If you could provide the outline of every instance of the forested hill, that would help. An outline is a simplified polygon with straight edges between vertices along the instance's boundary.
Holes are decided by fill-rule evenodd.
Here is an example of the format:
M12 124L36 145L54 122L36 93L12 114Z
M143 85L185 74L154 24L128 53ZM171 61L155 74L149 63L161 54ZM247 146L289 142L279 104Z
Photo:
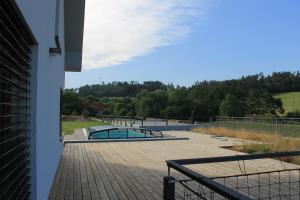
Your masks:
M141 83L133 81L131 82L120 82L104 83L96 85L88 85L75 89L67 89L64 94L63 103L63 113L66 114L91 114L100 113L114 115L136 115L146 117L163 117L167 116L171 118L186 119L190 116L191 111L194 111L196 120L207 120L212 116L222 115L231 116L260 115L275 115L279 113L284 113L281 101L273 97L274 94L279 93L300 91L300 72L275 72L267 76L260 74L247 76L237 79L222 81L208 81L196 82L192 87L182 87L171 84L167 84L157 81L149 81Z

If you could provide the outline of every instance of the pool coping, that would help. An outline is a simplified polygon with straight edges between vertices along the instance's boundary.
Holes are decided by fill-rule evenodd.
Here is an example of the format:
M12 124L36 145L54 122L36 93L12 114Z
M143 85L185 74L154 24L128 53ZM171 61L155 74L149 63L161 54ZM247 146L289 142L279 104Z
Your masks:
M163 138L141 138L123 139L101 139L83 140L64 140L63 143L64 145L70 143L97 143L114 142L137 142L154 141L164 141L181 140L189 140L189 138L187 137L167 137Z
M71 139L63 140L63 145L70 143L96 143L115 142L136 142L155 141L163 141L182 140L189 140L189 138L187 137L178 137L165 134L165 137L152 137L134 138L120 138L112 139L114 138L108 139L87 139L87 130L84 128L81 129L84 139Z

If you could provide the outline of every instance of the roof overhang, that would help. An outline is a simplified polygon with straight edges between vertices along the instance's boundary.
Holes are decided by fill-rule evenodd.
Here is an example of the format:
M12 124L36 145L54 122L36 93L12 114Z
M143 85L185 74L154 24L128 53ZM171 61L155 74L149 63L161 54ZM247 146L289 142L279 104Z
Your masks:
M82 65L82 56L83 36L84 26L85 4L85 0L64 0L64 25L65 33L64 31L65 43L65 71L80 72Z

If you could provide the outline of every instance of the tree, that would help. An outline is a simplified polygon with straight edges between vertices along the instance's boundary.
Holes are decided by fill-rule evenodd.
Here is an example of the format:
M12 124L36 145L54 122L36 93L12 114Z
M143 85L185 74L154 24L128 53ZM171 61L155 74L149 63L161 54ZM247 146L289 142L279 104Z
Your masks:
M194 119L198 121L207 121L212 117L224 114L233 116L260 115L266 115L273 116L284 112L281 101L273 97L274 93L281 92L300 91L300 72L276 72L265 77L262 73L256 75L244 76L239 79L220 81L208 81L196 82L192 87L182 87L164 83L157 81L147 81L140 83L135 81L127 82L114 82L83 86L76 89L68 89L63 93L62 109L62 113L68 115L73 113L80 115L84 109L90 114L96 113L101 110L103 114L110 115L120 115L135 116L137 113L139 116L158 117L165 118L167 114L169 118L185 120L191 116L191 112L194 111ZM225 101L227 94L234 95L237 104L230 104ZM235 106L235 109L228 109ZM223 110L221 113L221 106Z
M74 114L81 115L83 108L84 110L84 105L83 101L78 95L75 91L65 91L62 97L62 114L67 115L71 115L72 113Z
M239 99L236 96L229 93L228 93L222 102L221 101L220 108L220 113L222 116L233 117L237 117L242 116L241 110L241 103Z
M161 90L157 90L152 92L150 92L143 90L137 97L136 110L137 108L137 114L142 117L164 117L165 111L167 104L168 97L166 91Z

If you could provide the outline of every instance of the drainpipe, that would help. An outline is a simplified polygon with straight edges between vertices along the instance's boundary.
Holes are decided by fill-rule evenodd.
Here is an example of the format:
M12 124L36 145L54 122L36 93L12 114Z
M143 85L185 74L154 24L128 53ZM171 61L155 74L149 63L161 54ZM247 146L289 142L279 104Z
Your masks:
M55 41L56 47L51 47L49 48L49 52L51 56L61 55L62 52L59 39L59 25L60 3L61 1L60 0L56 0L56 8L55 25L55 39L54 37Z

